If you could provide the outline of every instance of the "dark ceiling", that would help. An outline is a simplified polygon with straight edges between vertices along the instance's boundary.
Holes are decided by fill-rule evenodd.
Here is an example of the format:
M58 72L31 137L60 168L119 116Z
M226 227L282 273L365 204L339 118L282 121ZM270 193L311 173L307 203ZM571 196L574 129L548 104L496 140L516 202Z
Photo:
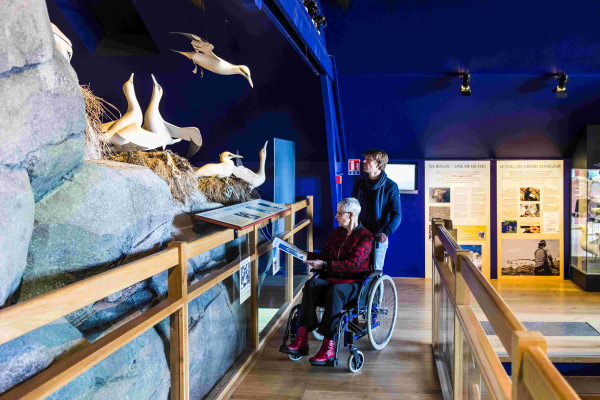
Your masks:
M568 157L573 150L579 130L585 125L600 122L600 47L598 25L600 18L600 2L579 0L570 2L514 1L352 1L347 9L337 6L335 0L325 0L322 6L328 22L326 39L329 53L336 56L349 157L359 155L365 141L387 149L393 158L519 158ZM564 70L569 76L567 99L559 99L551 92L557 81L551 74ZM455 74L467 70L472 74L472 97L459 97L460 80Z

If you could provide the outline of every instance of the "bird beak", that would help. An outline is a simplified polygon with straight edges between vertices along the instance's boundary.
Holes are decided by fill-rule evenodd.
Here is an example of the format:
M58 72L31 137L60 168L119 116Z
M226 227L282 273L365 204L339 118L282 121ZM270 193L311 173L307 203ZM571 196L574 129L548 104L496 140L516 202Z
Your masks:
M132 73L129 80L131 82L133 82L134 74L135 73Z
M249 82L251 86L252 89L253 87L253 83L250 76L246 76L246 77Z
M263 149L265 152L267 147L268 141L266 141L264 146Z
M232 155L229 157L234 158L243 158L243 156L239 155Z
M153 74L151 74L151 76L153 80L155 86L159 85L158 84Z

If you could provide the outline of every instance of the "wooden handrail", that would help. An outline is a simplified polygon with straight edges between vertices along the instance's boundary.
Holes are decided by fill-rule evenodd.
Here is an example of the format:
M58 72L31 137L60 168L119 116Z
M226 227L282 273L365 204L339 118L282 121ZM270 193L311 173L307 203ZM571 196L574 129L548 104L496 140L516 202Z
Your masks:
M32 400L46 397L106 358L125 345L167 317L180 308L184 306L183 300L166 299L156 306L89 345L80 351L63 360L0 396L1 400L31 399Z
M575 400L580 398L577 394L564 378L557 370L548 358L543 350L538 347L529 347L524 351L523 358L523 371L522 375L524 383L532 398L536 399L553 400Z
M133 285L172 267L178 263L178 249L169 249L66 286L14 305L0 311L0 344L5 343L92 303Z
M171 316L171 399L188 399L187 366L188 362L187 343L187 304L240 269L240 261L236 260L213 272L198 282L187 287L187 260L233 240L235 236L233 229L226 229L189 242L171 242L168 249L136 261L36 297L0 311L0 344L5 343L68 314L169 269L169 290L167 299L72 355L1 395L0 400L19 399L36 399L48 396L134 339L167 317ZM252 314L252 344L255 349L248 357L254 357L259 346L257 289L256 282L259 256L273 248L270 242L257 247L257 228L285 217L288 224L296 211L307 208L307 218L278 235L283 240L293 241L294 234L308 226L309 251L312 251L312 195L305 199L293 204L290 210L250 228L238 231L238 236L247 234L250 242L253 283ZM293 293L293 288L287 288L294 280L287 278L286 283L287 293ZM245 254L241 259L249 256Z
M452 370L455 389L459 390L454 398L461 398L463 365L463 358L456 355L456 351L462 352L463 338L466 338L492 398L507 400L533 399L538 400L575 400L580 398L554 366L545 353L546 342L540 333L527 331L503 299L460 247L450 231L444 227L445 222L438 220L432 221L434 236L432 251L433 267L437 269L442 283L448 293L454 308L454 330L455 350L454 365ZM501 364L470 305L471 293L487 317L495 332L511 357L513 377L511 381ZM440 301L434 289L433 320L434 339L432 344L434 351L438 351L437 339L439 310L435 303ZM448 254L448 260L444 261L443 255L444 251Z

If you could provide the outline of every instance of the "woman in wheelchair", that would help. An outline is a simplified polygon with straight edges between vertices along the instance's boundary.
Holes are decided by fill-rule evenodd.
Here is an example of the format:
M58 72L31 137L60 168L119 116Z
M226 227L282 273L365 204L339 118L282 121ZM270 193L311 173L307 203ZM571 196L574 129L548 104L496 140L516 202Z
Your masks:
M362 208L356 198L345 198L338 203L336 218L340 226L336 228L328 239L322 253L308 253L307 262L313 269L321 271L318 277L314 277L307 282L304 287L297 334L293 342L280 348L281 352L296 356L308 355L309 349L308 334L318 327L318 333L324 337L320 349L314 357L310 358L311 365L326 365L332 362L336 356L334 339L339 325L344 305L357 299L360 292L365 273L370 271L370 255L372 247L373 235L357 220ZM320 324L317 317L316 307L325 305Z

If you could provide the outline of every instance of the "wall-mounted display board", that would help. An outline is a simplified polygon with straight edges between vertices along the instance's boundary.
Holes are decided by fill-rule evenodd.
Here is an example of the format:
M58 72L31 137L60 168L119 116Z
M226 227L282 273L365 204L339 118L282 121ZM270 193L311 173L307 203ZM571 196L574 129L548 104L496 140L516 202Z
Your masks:
M563 231L563 160L520 160L518 161L497 161L497 214L498 278L518 278L538 276L563 277L564 254Z
M490 271L490 161L425 161L425 168L425 267L425 278L431 278L432 265L431 252L431 218L451 219L457 231L459 245L464 249L470 250L471 258L473 262L489 280Z

